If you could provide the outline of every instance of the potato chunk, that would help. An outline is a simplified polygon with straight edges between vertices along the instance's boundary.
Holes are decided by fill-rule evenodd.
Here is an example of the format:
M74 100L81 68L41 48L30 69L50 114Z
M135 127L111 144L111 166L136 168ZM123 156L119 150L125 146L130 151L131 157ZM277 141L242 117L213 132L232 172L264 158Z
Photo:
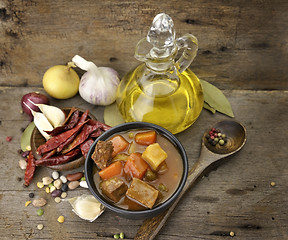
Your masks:
M127 189L128 188L124 181L116 177L113 177L100 183L100 187L102 191L103 195L104 194L110 199L115 202L117 202L124 196Z
M159 191L147 183L137 178L133 178L132 182L126 193L126 195L132 199L136 200L136 201L150 209L153 207L158 197Z
M159 166L162 162L164 162L167 157L167 154L161 147L158 143L154 143L150 145L149 145L142 154L142 158L149 164L154 171L156 171Z

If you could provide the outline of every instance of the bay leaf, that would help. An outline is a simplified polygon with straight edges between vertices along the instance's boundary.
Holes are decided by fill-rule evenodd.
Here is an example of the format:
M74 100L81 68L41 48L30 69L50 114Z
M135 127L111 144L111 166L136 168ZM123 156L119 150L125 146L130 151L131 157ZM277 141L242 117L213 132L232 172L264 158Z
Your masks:
M30 141L32 133L35 127L35 125L33 121L30 123L29 124L24 131L21 136L21 150L25 152L26 150L27 152L27 146L30 146Z
M209 105L209 104L204 101L203 108L204 108L210 111L214 114L216 113L216 110Z
M109 126L113 127L120 124L124 123L125 121L122 116L118 109L116 102L114 102L114 103L105 107L104 112L104 120L105 124L109 125Z
M208 105L211 108L215 109L215 110L233 118L234 116L230 103L221 90L216 87L208 82L204 80L200 80L201 85L202 85L204 100Z

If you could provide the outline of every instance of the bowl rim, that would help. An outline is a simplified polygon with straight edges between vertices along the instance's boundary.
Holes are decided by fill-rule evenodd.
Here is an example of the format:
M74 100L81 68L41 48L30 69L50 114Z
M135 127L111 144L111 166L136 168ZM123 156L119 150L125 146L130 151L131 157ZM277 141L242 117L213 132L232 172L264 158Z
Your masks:
M87 156L85 160L85 176L88 188L95 198L106 207L111 210L117 213L124 215L133 215L137 216L154 214L163 210L165 210L167 205L170 206L176 199L183 189L187 179L188 175L188 158L185 150L183 146L176 136L166 129L158 125L150 123L144 122L130 122L126 123L120 124L108 130L98 137L91 146L88 152ZM91 158L92 153L94 152L95 146L99 140L105 140L118 132L128 131L130 129L154 129L163 136L167 138L178 150L183 162L183 175L175 192L165 201L156 206L151 209L138 210L134 210L124 209L115 205L111 201L111 203L97 190L95 191L97 188L93 180L93 176L89 177L88 170L93 166L93 162L94 162ZM89 171L92 172L92 167Z

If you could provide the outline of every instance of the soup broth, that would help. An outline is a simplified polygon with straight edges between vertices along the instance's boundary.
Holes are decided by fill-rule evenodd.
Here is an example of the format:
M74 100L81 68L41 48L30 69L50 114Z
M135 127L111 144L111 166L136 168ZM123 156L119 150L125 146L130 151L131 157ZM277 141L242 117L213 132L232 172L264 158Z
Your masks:
M165 201L174 193L178 186L181 180L183 172L183 164L181 156L174 144L170 142L167 138L156 132L156 141L160 146L166 153L167 157L163 163L159 166L157 170L154 169L149 165L148 169L157 175L156 180L147 180L146 174L142 180L147 183L151 186L159 191L157 199L153 207L158 205ZM117 154L124 154L128 156L131 154L131 151L142 154L148 146L146 145L141 145L135 142L135 135L138 133L150 131L149 129L146 130L134 130L126 132L118 133L110 137L106 142L113 138L116 135L120 135L130 144L127 148L119 153ZM102 192L102 194L107 200L112 201L114 205L124 209L135 210L142 210L147 208L147 207L124 194L119 201L115 202L110 199ZM103 180L99 175L99 170L95 164L93 171L94 175L93 178L96 186L101 193L101 189L100 185ZM122 169L122 172L116 176L126 183L128 189L131 185L131 176L127 175ZM121 161L124 166L125 164L125 160Z

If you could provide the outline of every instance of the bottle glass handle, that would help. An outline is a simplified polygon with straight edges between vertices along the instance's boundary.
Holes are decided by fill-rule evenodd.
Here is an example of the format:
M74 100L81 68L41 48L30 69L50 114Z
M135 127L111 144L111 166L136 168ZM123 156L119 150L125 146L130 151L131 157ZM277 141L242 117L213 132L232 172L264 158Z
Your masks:
M179 67L179 72L181 73L187 69L190 65L196 56L197 55L198 47L198 41L196 37L191 34L185 34L185 35L179 38L177 38L176 42L178 49L184 49L182 54L180 58L178 59L176 63Z

